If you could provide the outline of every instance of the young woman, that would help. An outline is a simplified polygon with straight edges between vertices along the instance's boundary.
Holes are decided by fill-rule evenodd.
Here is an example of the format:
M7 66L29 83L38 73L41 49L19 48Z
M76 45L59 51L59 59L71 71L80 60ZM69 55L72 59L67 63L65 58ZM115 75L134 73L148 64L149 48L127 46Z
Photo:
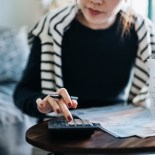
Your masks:
M33 116L41 116L52 111L59 113L63 113L66 119L69 121L73 118L68 108L77 108L77 101L69 99L71 94L79 97L78 103L78 107L102 106L120 103L121 102L130 102L135 104L146 101L148 90L148 80L149 76L148 71L147 60L155 49L153 49L153 42L154 36L151 23L146 19L144 19L126 7L127 0L79 0L75 5L71 5L51 11L48 15L45 15L32 31L30 35L32 46L31 52L28 64L23 77L14 94L15 104L26 113ZM60 94L63 99L55 99L49 96L54 93Z

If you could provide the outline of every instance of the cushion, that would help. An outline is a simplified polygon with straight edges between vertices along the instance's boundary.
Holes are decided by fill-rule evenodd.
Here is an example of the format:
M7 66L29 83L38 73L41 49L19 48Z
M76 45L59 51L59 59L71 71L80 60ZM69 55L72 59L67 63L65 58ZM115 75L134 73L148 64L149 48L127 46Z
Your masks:
M0 31L0 84L3 82L8 82L12 81L17 82L19 81L22 75L24 69L26 65L28 56L29 54L29 48L28 44L26 28L24 27L23 27L19 29L6 29L2 31Z
M35 123L35 120L33 120L26 115L23 114L13 103L13 99L12 95L15 87L17 83L20 79L26 65L29 54L29 49L27 37L27 32L25 27L23 27L19 29L10 29L0 30L0 134L1 132L0 139L0 155L30 155L32 151L32 146L28 145L25 140L25 133L27 129Z

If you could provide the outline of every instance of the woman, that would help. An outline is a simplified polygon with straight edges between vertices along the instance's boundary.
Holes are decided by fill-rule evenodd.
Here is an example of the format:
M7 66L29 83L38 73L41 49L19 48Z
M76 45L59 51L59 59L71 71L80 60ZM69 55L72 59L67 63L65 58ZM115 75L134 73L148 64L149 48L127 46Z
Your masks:
M47 15L45 15L32 31L30 35L32 46L31 52L28 64L23 77L14 94L15 104L26 113L33 116L41 116L52 111L59 113L63 113L65 117L68 121L72 120L72 115L68 109L77 107L77 100L71 100L69 94L79 96L78 107L102 106L120 103L121 102L131 102L135 104L146 101L148 89L147 90L149 76L147 66L147 60L154 49L152 45L154 36L151 23L147 20L136 14L125 7L127 2L126 0L79 0L76 5L71 5L52 11ZM63 99L55 99L49 96L53 93L60 94Z

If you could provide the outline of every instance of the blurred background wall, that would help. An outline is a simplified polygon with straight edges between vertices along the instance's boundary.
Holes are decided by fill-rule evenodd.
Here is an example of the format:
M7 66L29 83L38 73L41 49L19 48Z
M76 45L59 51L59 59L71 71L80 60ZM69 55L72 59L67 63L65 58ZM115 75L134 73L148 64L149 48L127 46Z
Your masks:
M0 27L19 27L23 25L27 25L31 26L32 25L38 20L40 16L50 8L53 9L53 8L58 6L63 5L68 2L70 3L75 0L0 0ZM155 0L132 0L132 5L134 9L142 14L147 16L148 14L154 21L155 19L153 9L154 7L155 9ZM151 3L151 7L149 7L148 8L148 3ZM139 8L139 1L141 6ZM150 15L151 13L151 17Z
M52 9L61 5L63 5L68 2L73 1L71 0L0 0L0 28L5 27L20 27L24 25L32 26L40 18L42 14L49 10L49 8Z
M0 0L0 27L19 27L23 25L31 25L35 22L36 22L43 12L45 8L44 7L41 0Z

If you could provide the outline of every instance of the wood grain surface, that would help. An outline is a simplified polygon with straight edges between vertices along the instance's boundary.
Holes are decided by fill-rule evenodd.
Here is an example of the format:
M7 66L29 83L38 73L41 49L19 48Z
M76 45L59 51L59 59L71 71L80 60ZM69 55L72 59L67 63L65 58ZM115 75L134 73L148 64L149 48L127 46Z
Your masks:
M75 154L79 153L90 154L88 153L95 154L135 154L137 155L147 153L155 153L155 137L152 137L143 139L138 137L120 138L116 138L103 131L95 131L95 132L91 137L83 139L77 139L73 137L73 139L56 139L51 136L50 135L48 129L48 121L44 121L29 128L26 133L26 141L32 145L39 148L43 149L47 151L59 153L75 153Z

